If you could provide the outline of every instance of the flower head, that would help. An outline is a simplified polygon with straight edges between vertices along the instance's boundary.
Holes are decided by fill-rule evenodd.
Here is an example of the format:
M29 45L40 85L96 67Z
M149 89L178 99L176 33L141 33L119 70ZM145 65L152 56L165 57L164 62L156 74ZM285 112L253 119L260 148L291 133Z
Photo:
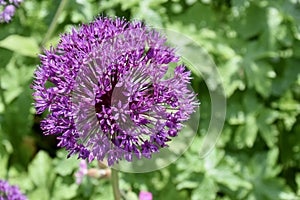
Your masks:
M0 200L27 200L26 196L25 196L22 194L17 186L13 186L9 185L9 183L5 181L0 179Z
M7 23L11 20L15 13L16 7L18 7L23 0L11 0L7 1L3 0L0 0L0 23L6 22Z
M52 47L45 51L45 55L41 55L41 64L36 71L33 86L36 111L40 114L46 110L50 111L47 118L41 122L41 126L45 134L57 134L60 141L58 145L67 149L71 154L78 153L80 158L84 158L102 160L106 157L110 166L124 158L130 162L135 155L139 160L142 156L149 158L161 148L167 147L171 138L176 136L186 121L198 105L193 92L187 88L190 81L190 73L183 64L175 67L172 78L167 76L170 63L176 63L180 60L175 54L175 50L166 45L166 40L161 34L139 22L129 22L123 19L100 18L87 25L83 25L69 33L62 35L60 42L56 48Z

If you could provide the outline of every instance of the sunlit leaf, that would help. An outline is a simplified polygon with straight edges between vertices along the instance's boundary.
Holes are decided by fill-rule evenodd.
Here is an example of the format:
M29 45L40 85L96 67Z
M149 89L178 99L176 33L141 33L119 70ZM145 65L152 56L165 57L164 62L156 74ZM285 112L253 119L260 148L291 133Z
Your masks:
M42 187L47 188L45 189L50 190L52 186L55 175L53 171L53 169L51 159L47 153L43 151L39 151L39 152L35 157L31 164L30 164L28 169L29 173L29 176L36 186L40 187L42 190Z
M39 52L39 48L36 41L33 38L21 36L19 35L11 35L6 38L0 41L0 47L5 48L18 53L25 56L36 57L38 57L37 56Z

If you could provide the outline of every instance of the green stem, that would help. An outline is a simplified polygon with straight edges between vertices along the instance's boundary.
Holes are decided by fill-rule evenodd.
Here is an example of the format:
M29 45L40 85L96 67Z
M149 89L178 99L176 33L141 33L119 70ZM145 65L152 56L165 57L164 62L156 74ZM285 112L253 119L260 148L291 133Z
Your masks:
M121 200L121 195L119 187L119 180L118 171L112 168L111 169L111 175L112 185L114 197L115 200Z
M50 25L49 29L48 29L44 39L41 44L41 46L44 46L46 42L50 39L57 26L58 19L60 15L64 9L68 1L69 0L61 0L60 4Z

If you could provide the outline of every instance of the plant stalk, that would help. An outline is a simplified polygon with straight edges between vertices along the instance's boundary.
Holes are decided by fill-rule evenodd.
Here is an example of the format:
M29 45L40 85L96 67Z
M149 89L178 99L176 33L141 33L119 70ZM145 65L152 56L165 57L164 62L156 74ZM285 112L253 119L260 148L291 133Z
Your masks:
M114 196L114 200L121 200L121 195L119 187L119 178L118 171L112 168L111 169L111 177L113 192Z
M58 19L60 15L64 9L68 1L69 0L61 0L61 1L58 8L56 12L48 29L43 41L42 40L41 46L43 47L46 43L51 37L55 30L57 26Z

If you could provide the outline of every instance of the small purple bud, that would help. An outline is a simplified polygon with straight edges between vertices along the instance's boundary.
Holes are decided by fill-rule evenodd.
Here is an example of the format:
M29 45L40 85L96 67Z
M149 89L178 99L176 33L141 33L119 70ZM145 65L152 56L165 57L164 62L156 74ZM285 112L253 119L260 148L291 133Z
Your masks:
M145 191L141 191L139 194L139 200L152 200L153 196L152 198L152 193L150 192Z

